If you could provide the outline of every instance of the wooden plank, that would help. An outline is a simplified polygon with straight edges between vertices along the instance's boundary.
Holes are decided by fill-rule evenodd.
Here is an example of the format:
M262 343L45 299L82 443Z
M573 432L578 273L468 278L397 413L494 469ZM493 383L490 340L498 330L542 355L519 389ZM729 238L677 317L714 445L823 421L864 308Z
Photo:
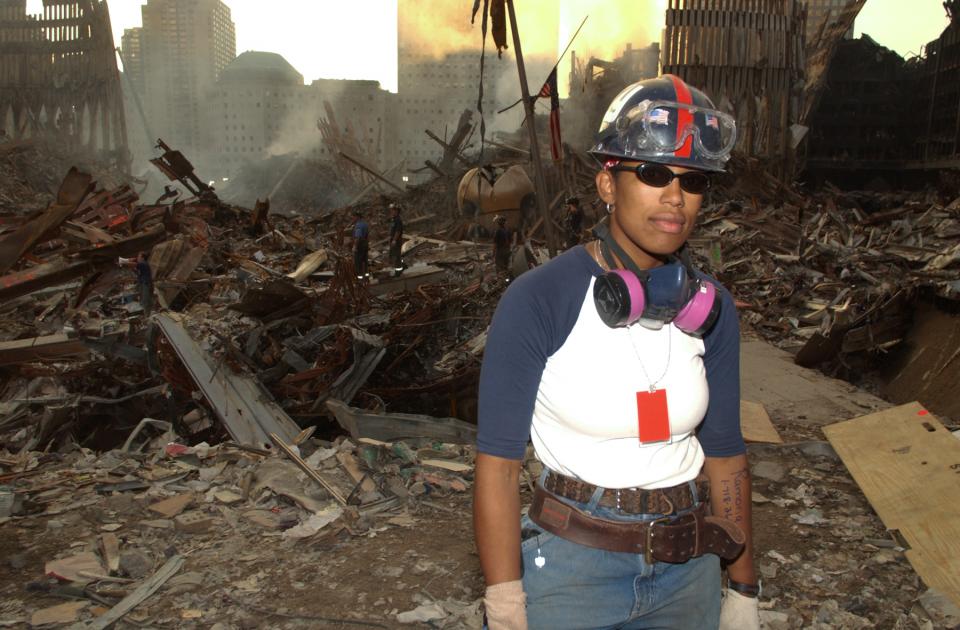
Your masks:
M361 485L361 490L365 493L370 493L376 491L377 487L373 480L361 470L356 459L352 454L343 451L339 451L335 456L345 470L353 480Z
M120 546L119 539L114 533L102 533L100 539L101 553L108 570L111 575L119 571L120 555Z
M778 443L784 442L772 423L764 406L760 403L745 400L741 400L740 408L741 420L741 429L745 440L749 442Z
M910 546L905 555L927 586L940 590L956 604L960 606L960 442L917 402L907 404L825 427L823 431L886 526L898 530Z
M48 336L4 342L0 342L0 365L14 365L36 361L61 360L71 357L82 357L88 355L88 349L80 338L70 338L65 334L61 333Z

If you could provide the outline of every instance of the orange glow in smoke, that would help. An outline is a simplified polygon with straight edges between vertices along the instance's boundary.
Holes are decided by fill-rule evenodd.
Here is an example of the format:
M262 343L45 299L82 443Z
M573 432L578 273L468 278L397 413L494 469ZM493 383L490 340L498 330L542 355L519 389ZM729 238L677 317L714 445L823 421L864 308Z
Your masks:
M668 0L514 0L524 58L555 60L565 47L584 18L590 16L571 49L582 59L597 58L611 60L620 56L628 43L639 49L660 40ZM470 24L470 2L442 0L401 0L398 13L399 39L401 51L440 58L449 53L478 49L481 43L480 14L474 26ZM561 94L566 95L570 60L568 54L561 63L559 75ZM508 19L507 38L509 47L505 54L512 56L512 38ZM487 50L493 50L492 36L488 34Z

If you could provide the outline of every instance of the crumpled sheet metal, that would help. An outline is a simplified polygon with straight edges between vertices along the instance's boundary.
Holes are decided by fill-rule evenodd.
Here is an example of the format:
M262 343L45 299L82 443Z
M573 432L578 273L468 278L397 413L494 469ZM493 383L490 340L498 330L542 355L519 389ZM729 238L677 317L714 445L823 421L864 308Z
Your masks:
M46 233L62 224L77 208L82 201L93 189L92 176L72 168L65 178L58 192L57 200L40 216L0 239L0 273L10 270L25 253Z
M233 439L239 444L265 449L272 449L271 432L276 434L289 444L300 433L300 429L281 407L270 399L253 378L234 373L225 365L211 366L204 352L192 339L174 315L161 314L153 318L162 333L171 344L202 394Z
M328 410L333 414L340 425L350 433L353 439L369 438L389 442L423 437L427 437L455 444L470 444L476 441L476 426L455 418L441 418L416 414L394 413L376 413L357 408L351 407L336 399L328 399L325 403Z
M115 267L116 256L128 256L148 248L163 238L166 233L162 226L149 231L136 234L128 238L105 246L91 248L78 253L76 261L59 258L52 262L27 268L0 277L0 301L18 297L77 278L95 270L100 266Z

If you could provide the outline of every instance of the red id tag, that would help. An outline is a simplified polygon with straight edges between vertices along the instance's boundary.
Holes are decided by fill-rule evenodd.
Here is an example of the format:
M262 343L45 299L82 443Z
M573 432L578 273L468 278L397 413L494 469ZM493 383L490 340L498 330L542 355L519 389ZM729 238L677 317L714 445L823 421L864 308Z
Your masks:
M639 442L643 444L668 441L671 437L666 389L659 389L654 391L642 391L636 393L638 414Z

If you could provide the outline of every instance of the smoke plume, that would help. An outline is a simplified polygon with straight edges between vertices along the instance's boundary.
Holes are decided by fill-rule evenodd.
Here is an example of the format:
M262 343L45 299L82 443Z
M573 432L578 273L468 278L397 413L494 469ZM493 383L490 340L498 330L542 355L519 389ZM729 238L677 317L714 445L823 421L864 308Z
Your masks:
M524 58L527 63L550 68L569 41L585 17L590 16L571 48L581 58L588 59L592 56L607 60L619 57L628 43L638 48L659 41L663 27L667 0L514 0ZM400 0L398 15L399 41L401 53L425 55L441 58L448 53L479 49L481 43L480 14L474 25L470 23L470 2ZM560 63L559 87L562 97L568 94L569 56ZM539 89L543 77L527 71L531 89ZM503 55L512 59L513 40L508 28L509 49ZM493 48L492 39L488 34L488 50Z

